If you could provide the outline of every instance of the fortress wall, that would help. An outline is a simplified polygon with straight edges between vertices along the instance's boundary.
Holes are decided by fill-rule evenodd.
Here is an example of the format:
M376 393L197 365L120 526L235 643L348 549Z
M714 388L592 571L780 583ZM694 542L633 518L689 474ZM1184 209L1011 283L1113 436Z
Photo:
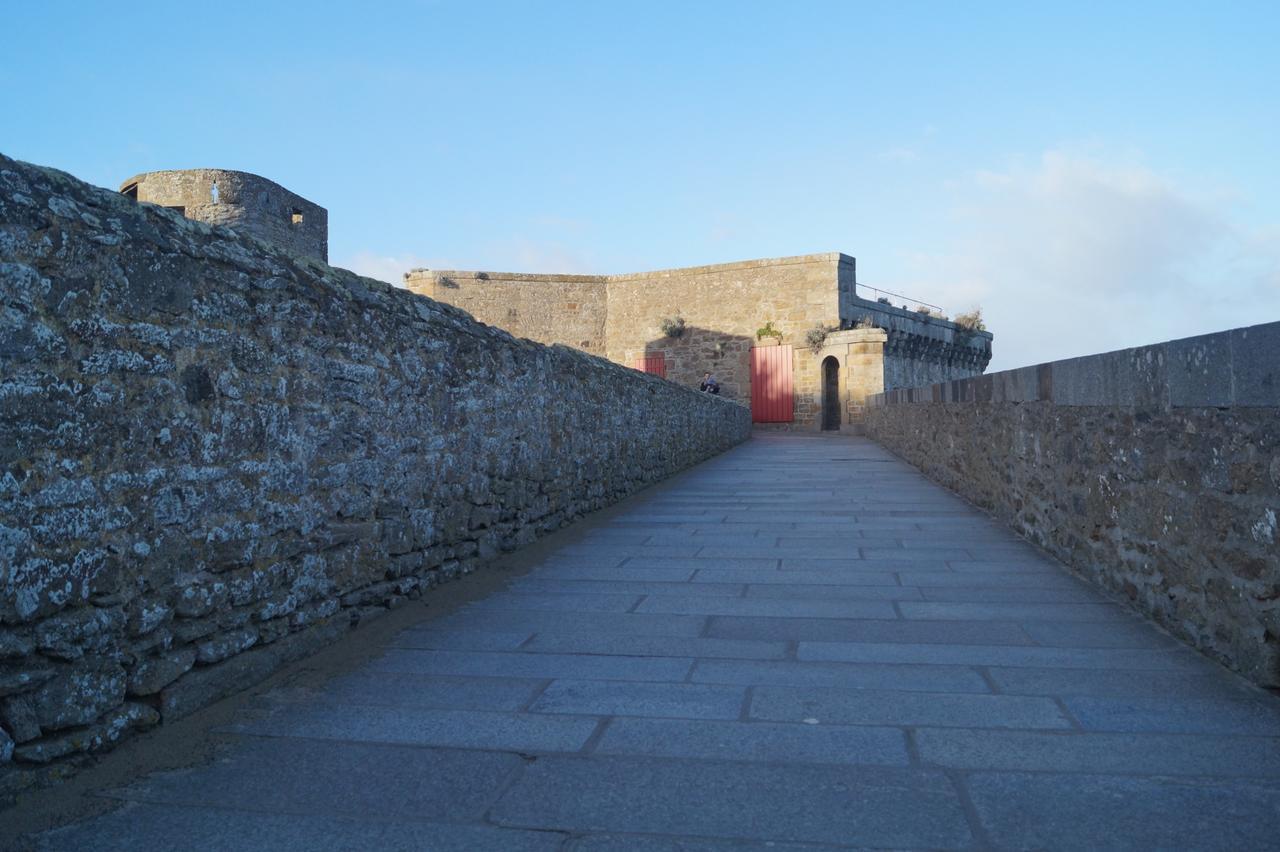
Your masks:
M933 478L989 511L1088 579L1116 594L1175 634L1267 687L1280 684L1280 322L1076 359L907 390L890 391L872 398L867 420L868 434Z
M477 320L539 343L568 345L601 356L605 355L606 289L603 276L547 275L511 273L415 270L405 274L405 286L409 290L466 310Z
M886 389L907 388L981 375L992 357L991 347L993 336L988 332L969 332L946 320L855 296L843 298L841 307L843 320L853 323L868 317L875 326L888 332L884 362L884 385Z
M186 217L214 225L224 225L283 247L296 254L327 260L327 210L273 182L251 173L217 169L192 169L151 172L135 176L122 184L122 191L134 186L137 201L181 208Z
M663 352L667 358L668 379L695 387L706 370L715 373L726 396L749 403L749 349L757 344L756 331L770 321L784 334L784 342L803 347L805 332L818 325L834 326L838 317L837 269L843 255L832 253L613 276L608 277L609 308L606 325L609 359L627 364L645 353ZM808 357L796 359L795 387L809 390L796 400L796 421L811 421L818 415L812 401L820 384L815 361ZM682 338L665 338L659 326L662 318L682 316L688 329Z
M370 616L742 441L750 434L749 410L567 348L537 345L475 322L457 309L87 185L65 174L0 158L0 795L32 777L24 768L109 746L131 729L178 717L251 684Z

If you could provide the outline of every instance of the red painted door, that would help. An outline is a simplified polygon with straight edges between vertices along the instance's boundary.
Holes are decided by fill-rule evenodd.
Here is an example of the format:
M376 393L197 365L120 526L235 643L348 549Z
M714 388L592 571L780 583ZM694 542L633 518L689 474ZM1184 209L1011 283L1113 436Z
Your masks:
M645 356L637 358L633 364L634 369L644 372L654 374L662 378L666 378L666 373L665 356L661 353Z
M750 380L751 384L751 406L753 422L766 423L793 422L792 346L788 345L751 348Z

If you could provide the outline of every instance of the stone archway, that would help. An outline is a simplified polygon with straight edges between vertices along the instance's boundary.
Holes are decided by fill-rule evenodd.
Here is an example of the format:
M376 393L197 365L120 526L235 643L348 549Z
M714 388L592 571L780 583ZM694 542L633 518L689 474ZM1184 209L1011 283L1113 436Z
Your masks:
M828 356L822 362L821 368L822 378L822 409L821 430L826 431L839 431L841 423L840 400L840 366L839 359L833 356Z

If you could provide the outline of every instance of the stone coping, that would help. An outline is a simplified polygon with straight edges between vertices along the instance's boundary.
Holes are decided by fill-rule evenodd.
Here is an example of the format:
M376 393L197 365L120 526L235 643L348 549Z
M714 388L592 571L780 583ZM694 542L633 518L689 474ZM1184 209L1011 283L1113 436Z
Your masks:
M716 264L610 275L568 275L537 273L512 273L485 271L437 270L422 268L411 269L404 275L405 279L434 276L512 281L530 281L611 282L643 279L657 277L710 274L736 270L824 262L834 262L838 264L854 264L854 258L839 252L827 252L805 255L758 259Z
M916 388L891 390L868 398L868 405L941 402L1045 402L1076 406L1118 406L1163 409L1183 407L1280 407L1280 321L1150 345L1058 361Z

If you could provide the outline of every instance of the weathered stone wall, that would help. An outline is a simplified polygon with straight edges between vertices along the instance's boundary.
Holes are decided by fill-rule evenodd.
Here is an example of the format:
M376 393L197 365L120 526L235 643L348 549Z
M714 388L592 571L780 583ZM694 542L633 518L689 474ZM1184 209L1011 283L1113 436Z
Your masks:
M30 775L17 769L105 747L131 729L179 716L254 681L346 630L352 623L739 442L751 432L747 409L567 348L540 346L478 323L454 308L90 186L63 174L0 158L0 698L0 792Z
M121 192L139 201L177 209L188 218L214 225L224 225L284 248L292 253L327 260L327 210L269 180L250 173L217 169L192 169L151 172L134 176L121 185Z
M481 322L502 328L517 336L548 344L561 343L598 355L605 355L606 286L603 276L541 275L533 274L415 270L405 274L405 287L411 291L461 308Z
M756 331L770 321L783 335L783 343L803 346L804 333L817 325L835 326L839 312L835 272L842 255L833 253L610 276L608 280L607 357L623 364L647 353L668 354L668 379L696 386L708 369L716 374L725 396L750 402L750 348L757 344ZM798 358L795 363L796 421L812 424L816 416L811 403L819 379L811 358ZM677 340L664 338L660 326L661 320L679 315L692 331Z
M867 417L867 433L933 478L989 510L1090 580L1125 597L1138 609L1199 648L1270 687L1280 685L1280 322L1145 347L874 396Z

